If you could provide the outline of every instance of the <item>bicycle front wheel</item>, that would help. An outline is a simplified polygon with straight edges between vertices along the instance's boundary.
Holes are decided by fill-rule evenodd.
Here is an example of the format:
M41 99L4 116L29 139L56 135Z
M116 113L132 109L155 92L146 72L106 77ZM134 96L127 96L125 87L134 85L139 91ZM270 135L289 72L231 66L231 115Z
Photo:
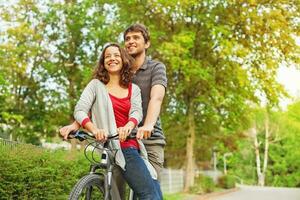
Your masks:
M96 174L90 174L81 178L76 184L72 190L70 196L69 195L69 200L100 200L104 199L104 195L105 191L104 188L104 177Z

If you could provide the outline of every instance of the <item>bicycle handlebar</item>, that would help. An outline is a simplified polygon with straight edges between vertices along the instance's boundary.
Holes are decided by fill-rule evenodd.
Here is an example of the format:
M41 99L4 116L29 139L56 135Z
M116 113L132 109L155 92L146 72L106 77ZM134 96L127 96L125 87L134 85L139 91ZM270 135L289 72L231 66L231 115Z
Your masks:
M82 130L78 130L76 131L71 131L69 135L68 134L68 139L71 139L75 138L81 141L83 141L87 139L91 139L95 140L95 136L89 133ZM108 135L107 140L118 139L119 134L115 134L113 135L109 136ZM128 138L126 139L134 139L137 137L135 136L130 135L126 137Z

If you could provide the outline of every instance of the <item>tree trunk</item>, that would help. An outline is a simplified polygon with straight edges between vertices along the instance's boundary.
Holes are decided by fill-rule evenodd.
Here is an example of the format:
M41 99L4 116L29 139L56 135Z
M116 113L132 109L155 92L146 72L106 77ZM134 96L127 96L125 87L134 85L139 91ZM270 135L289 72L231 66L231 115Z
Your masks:
M258 180L258 185L263 186L264 184L264 179L263 174L261 170L261 162L260 157L259 144L257 136L257 132L256 125L254 125L254 126L251 130L253 136L254 142L255 153L256 159L256 168Z
M264 157L264 161L262 173L263 175L263 179L262 186L264 186L265 182L265 176L267 168L268 159L269 143L269 134L270 136L269 127L269 118L268 111L266 112L265 127L265 140Z
M69 81L68 93L69 99L69 104L71 113L70 117L70 121L73 122L74 118L73 116L73 112L75 107L75 102L74 104L76 97L76 93L74 87L75 89L74 85L74 81L71 77L68 79ZM71 150L76 150L77 143L78 143L76 139L72 139L71 142ZM70 71L72 71L71 69Z
M185 171L186 169L185 178L185 182L184 191L188 191L190 187L194 185L194 179L195 175L194 162L195 164L193 150L194 150L195 136L195 127L194 114L192 110L193 106L193 103L190 103L188 111L188 131L186 149L186 166Z
M269 142L270 131L269 130L269 120L268 111L266 112L265 121L265 142L264 149L263 166L261 167L260 153L259 150L259 144L257 136L257 131L256 126L254 126L253 131L254 143L256 159L257 174L258 180L258 185L260 186L264 186L265 184L265 177L267 168L268 160Z

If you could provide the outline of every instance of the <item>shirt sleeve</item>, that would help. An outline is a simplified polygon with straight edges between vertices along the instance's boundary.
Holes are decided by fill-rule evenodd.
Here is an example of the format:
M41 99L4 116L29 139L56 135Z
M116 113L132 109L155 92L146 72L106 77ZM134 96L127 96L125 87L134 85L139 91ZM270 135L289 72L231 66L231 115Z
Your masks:
M133 122L136 127L138 124L138 122L135 118L131 117L133 118L129 118L129 120L127 120Z
M85 127L86 123L91 122L90 118L85 118L82 122L81 126L84 127Z
M159 63L153 68L152 72L151 77L152 75L152 83L151 87L155 85L159 85L157 84L163 85L166 89L167 87L167 81L166 68L164 64L160 63Z
M75 107L74 113L74 117L77 122L82 125L83 125L83 122L87 123L86 121L87 117L89 120L89 113L92 106L96 97L95 92L95 85L96 81L95 79L91 81L90 81L83 91Z

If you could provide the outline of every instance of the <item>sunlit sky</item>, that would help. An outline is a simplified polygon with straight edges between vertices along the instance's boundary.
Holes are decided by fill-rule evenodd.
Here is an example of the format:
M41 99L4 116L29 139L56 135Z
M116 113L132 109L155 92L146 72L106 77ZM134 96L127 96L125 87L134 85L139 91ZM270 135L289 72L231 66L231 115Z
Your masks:
M294 67L289 67L289 68L282 66L281 66L278 71L278 73L277 80L284 85L285 88L289 94L292 98L300 98L300 72L299 68L298 70ZM293 99L283 99L280 104L282 108L287 107L285 106L293 101Z

